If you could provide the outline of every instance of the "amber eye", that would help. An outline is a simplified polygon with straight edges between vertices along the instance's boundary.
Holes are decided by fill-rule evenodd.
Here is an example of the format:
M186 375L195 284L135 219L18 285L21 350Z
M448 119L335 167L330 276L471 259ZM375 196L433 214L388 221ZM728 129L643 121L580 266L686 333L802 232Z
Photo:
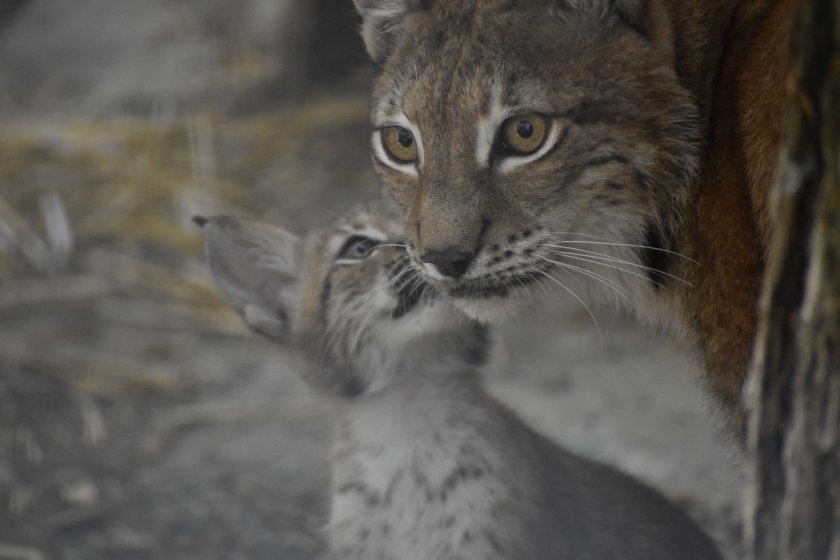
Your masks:
M505 148L519 155L527 155L536 151L541 147L546 136L547 123L543 117L535 113L528 113L509 118L502 124L501 139Z
M395 126L390 126L381 129L381 139L383 147L389 156L399 163L411 163L417 160L418 154L418 150L414 136L411 131L401 127Z

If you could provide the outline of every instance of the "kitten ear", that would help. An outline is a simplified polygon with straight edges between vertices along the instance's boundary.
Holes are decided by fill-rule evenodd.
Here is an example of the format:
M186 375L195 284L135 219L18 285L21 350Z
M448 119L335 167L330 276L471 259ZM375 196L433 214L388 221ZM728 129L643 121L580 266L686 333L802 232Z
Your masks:
M300 239L295 235L275 227L222 215L208 218L195 217L194 221L203 227L208 265L215 283L250 329L276 342L282 343L288 338L299 273L300 257Z
M355 7L362 17L363 21L362 34L367 50L374 62L381 63L390 55L403 33L404 29L404 20L410 9L410 0L353 0Z

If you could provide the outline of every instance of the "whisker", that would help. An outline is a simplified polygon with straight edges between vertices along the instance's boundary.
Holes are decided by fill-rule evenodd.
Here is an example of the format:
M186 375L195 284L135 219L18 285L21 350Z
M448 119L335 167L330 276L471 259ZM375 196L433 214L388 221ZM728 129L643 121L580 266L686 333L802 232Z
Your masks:
M529 301L529 305L533 306L533 295L530 290L527 290L525 282L518 276L514 276L514 278L520 285L523 289L524 292L528 295Z
M582 237L587 237L604 241L608 241L608 239L604 237L595 235L578 232L572 231L558 231L556 232L547 232L551 235L572 235Z
M573 253L555 251L553 254L566 258L584 262L616 270L639 278L647 282L649 282L661 288L666 288L663 284L643 274L622 268L621 267L598 261L585 258Z
M535 281L545 296L548 301L550 298L549 292L545 286L544 280L534 275L533 271L529 271L528 276Z
M670 254L687 260L695 264L700 265L699 262L681 253L662 248L636 244L620 243L605 241L573 240L562 240L558 242L569 244L606 245L604 246L624 247L637 248L658 251Z
M671 278L688 286L693 287L691 283L680 277L662 270L618 258L605 255L592 251L588 251L573 247L565 247L561 245L545 245L548 247L563 249L567 252L551 251L556 254L562 254L570 258L574 258L595 264L612 268L638 276L659 286L664 288L664 285L655 281L651 278L640 275L619 267L613 266L603 263L591 261L580 256L579 253L583 253L590 258L618 264L623 264L648 271ZM575 251L575 253L570 253L566 251Z
M602 351L604 350L604 338L599 324L594 314L590 308L578 295L559 280L544 271L539 270L537 271L560 286L577 300L586 310L592 319L594 323L600 339Z
M389 243L381 243L373 246L366 251L361 255L362 259L367 258L380 248L390 247L394 247L403 249L407 249L407 245L403 244ZM399 260L401 260L410 257L406 255Z
M413 299L415 295L417 289L418 289L424 285L421 273L419 271L415 271L415 274L407 282L413 282L409 295L409 299Z
M564 245L553 245L549 244L543 245L547 247L560 248L566 250L574 251L602 259L624 264L626 264L640 267L644 267L644 265L599 252ZM659 272L663 272L663 271L656 269L650 269Z
M620 296L629 304L630 302L630 297L628 293L616 283L601 275L589 270L566 263L549 259L546 257L540 257L540 259L565 268L577 271L598 281L615 291Z
M411 257L409 255L405 255L396 261L395 262L393 266L397 266L401 265L404 261L409 260Z
M409 287L409 298L413 298L415 292L419 285L422 285L422 280L420 272L417 271L410 268L407 268L394 278L393 288L399 292ZM407 273L411 273L408 278L402 278L402 276ZM402 284L398 287L398 283Z

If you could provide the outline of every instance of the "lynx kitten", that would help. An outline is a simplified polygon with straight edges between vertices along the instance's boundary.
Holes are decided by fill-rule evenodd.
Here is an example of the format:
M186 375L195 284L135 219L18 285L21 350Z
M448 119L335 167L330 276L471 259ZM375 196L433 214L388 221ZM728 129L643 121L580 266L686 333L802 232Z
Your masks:
M338 398L342 409L335 436L331 507L328 534L332 558L374 560L720 560L714 544L685 513L650 488L613 469L567 452L536 433L482 390L478 370L488 346L485 330L460 314L414 272L401 241L401 221L384 205L371 205L357 211L335 227L314 232L302 239L282 230L225 216L196 219L205 226L208 261L215 281L251 329L284 346L297 349L310 358L311 366L304 376L315 390Z

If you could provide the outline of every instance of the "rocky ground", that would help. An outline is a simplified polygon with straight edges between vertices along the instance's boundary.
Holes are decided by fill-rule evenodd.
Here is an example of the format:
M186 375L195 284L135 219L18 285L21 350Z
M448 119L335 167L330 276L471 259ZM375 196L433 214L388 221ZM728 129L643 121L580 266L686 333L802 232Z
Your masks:
M354 202L378 196L379 188L369 164L366 112L371 69L351 58L340 68L305 58L297 49L313 47L301 30L318 26L301 19L300 1L82 0L30 0L0 15L0 559L313 559L321 554L330 412L298 379L293 358L248 335L214 290L203 266L199 233L188 221L193 212L235 211L300 227L329 219ZM497 331L497 352L487 376L490 389L537 427L563 444L636 474L688 508L736 559L743 461L738 446L726 440L694 369L679 346L605 310L595 311L603 332L603 345L588 314L572 299L550 312L506 325ZM344 51L363 57L360 43Z

